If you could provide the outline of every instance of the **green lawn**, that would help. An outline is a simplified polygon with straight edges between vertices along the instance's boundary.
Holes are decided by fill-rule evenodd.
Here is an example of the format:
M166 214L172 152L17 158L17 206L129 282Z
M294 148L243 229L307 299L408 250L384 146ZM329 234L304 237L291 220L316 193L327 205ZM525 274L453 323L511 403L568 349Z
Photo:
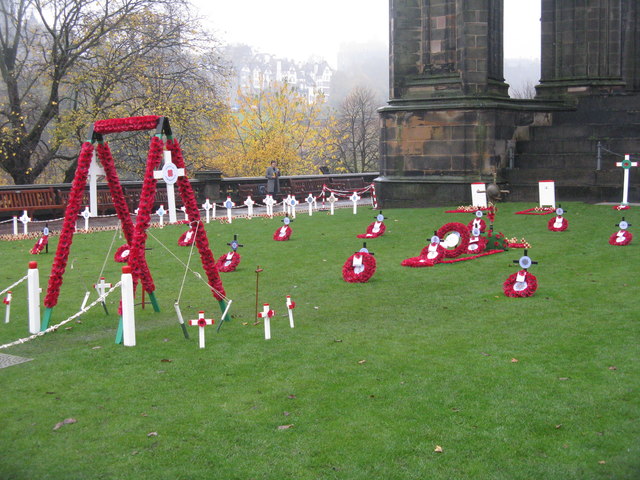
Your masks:
M399 266L402 259L417 255L433 231L449 221L469 223L472 214L445 214L445 208L385 210L386 235L366 242L377 260L377 272L367 284L348 284L341 279L342 263L363 244L355 235L363 232L376 214L369 208L336 210L336 215L298 213L290 242L271 240L282 219L238 219L232 224L211 223L206 228L216 257L227 251L234 233L243 245L238 271L221 275L232 305L233 320L219 330L208 326L205 349L199 349L197 327L189 327L191 340L184 339L173 310L185 270L152 236L147 242L147 256L162 311L136 309L137 347L115 345L118 293L108 298L109 316L98 306L64 329L2 352L34 360L0 370L0 479L550 479L631 479L640 478L639 323L639 237L625 248L607 245L622 215L608 207L563 202L570 227L565 233L547 231L548 216L513 215L531 204L500 203L495 229L528 241L539 286L534 297L515 299L504 296L501 283L518 268L512 263L523 254L519 249L466 262L416 269ZM52 325L77 312L86 289L96 281L114 236L113 232L76 235L59 302L53 312ZM25 274L33 241L1 242L0 290ZM180 302L185 319L196 318L200 309L219 319L220 309L202 282L189 273ZM15 290L11 324L0 323L0 345L27 335L25 286ZM271 340L265 342L263 326L254 324L256 268L261 265L259 301L275 308ZM184 225L150 231L186 263L190 249L176 246ZM54 252L37 257L44 290ZM284 296L294 299L296 328L289 329ZM116 283L121 266L109 259L103 276ZM624 214L637 238L640 221L633 209ZM54 430L54 425L70 417L77 421ZM200 272L198 255L190 261Z

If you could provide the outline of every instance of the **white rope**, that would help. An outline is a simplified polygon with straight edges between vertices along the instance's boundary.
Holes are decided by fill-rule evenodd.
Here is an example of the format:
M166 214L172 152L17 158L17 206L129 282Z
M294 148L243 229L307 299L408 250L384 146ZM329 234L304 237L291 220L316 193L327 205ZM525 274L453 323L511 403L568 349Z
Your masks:
M36 338L43 336L47 333L55 331L60 327L72 321L88 311L97 304L103 302L109 294L121 285L121 282L119 282L93 302L79 311L79 312L54 326L50 327L45 330L32 335L28 337L22 338L11 343L0 346L0 350L13 346L25 343Z
M189 256L184 273L178 297L175 303L179 303L183 290L190 263L192 258L194 247L196 243L196 239L198 230L201 222L197 221L196 228L193 236L193 240L191 246Z
M120 229L119 226L118 227L114 232L110 246L107 253L99 275L96 283L98 283L103 274L105 268L108 260L111 254L111 250L112 250L115 239Z
M6 292L10 290L14 287L18 285L24 281L28 278L28 275L25 275L25 276L8 287L1 292L0 291L0 296L4 294Z

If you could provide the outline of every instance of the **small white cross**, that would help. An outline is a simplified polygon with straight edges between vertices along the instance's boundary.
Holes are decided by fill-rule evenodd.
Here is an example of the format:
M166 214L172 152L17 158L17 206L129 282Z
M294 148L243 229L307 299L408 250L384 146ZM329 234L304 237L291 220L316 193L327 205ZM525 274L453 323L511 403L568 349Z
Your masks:
M205 327L211 325L215 323L215 319L209 319L204 317L204 311L200 311L199 314L198 319L193 320L189 320L189 325L194 326L199 326L199 348L205 348Z
M308 203L308 208L309 216L312 216L313 205L316 203L316 198L310 193L306 199L307 205Z
M625 154L625 160L621 162L617 162L615 166L622 167L624 171L623 190L623 196L622 205L627 205L628 203L629 176L629 171L631 167L637 167L639 162L632 162L630 159L630 154Z
M174 185L177 181L179 177L185 176L185 168L177 168L175 164L172 161L171 152L167 150L163 151L164 165L160 171L154 171L154 179L162 179L166 183L167 197L168 203L169 223L177 223Z
M98 293L99 297L104 296L107 289L112 287L112 283L106 283L104 277L100 277L100 279L98 283L94 284L94 288Z
M256 203L252 200L251 196L248 196L246 200L244 201L244 205L247 206L248 210L248 216L250 219L253 215L253 205Z
M19 217L20 222L22 222L23 226L23 233L27 235L28 231L27 225L32 219L28 216L27 211L28 210L24 210L22 215L23 216Z
M210 210L212 209L212 205L210 202L209 198L207 198L204 204L202 204L203 209L205 209L206 213L206 222L207 224L210 223Z
M232 209L235 205L236 204L232 201L230 197L227 197L227 199L223 204L223 205L227 210L227 215L229 224L230 223L232 223Z
M273 217L273 207L276 203L276 202L271 195L266 195L265 200L264 198L264 203L266 206L266 212L268 216Z
M271 338L270 319L275 315L275 311L270 309L270 305L266 303L263 306L263 311L258 313L258 317L263 319L265 328L265 339L267 340Z
M338 200L338 199L334 194L334 192L331 192L331 194L328 198L327 200L330 202L330 214L333 215L334 215L334 205Z
M82 211L80 215L84 218L85 223L84 228L85 231L88 231L89 227L89 219L92 215L90 210L88 206L87 205L83 211Z
M294 328L293 310L296 306L294 301L291 300L291 296L287 294L286 299L286 304L288 311L289 319L291 328Z
M166 213L167 213L164 208L163 205L159 205L161 206L157 209L156 213L159 217L159 222L162 227L163 225L163 218Z
M357 214L357 202L362 198L357 194L358 193L354 191L352 195L351 195L349 199L353 202L353 213L354 215Z

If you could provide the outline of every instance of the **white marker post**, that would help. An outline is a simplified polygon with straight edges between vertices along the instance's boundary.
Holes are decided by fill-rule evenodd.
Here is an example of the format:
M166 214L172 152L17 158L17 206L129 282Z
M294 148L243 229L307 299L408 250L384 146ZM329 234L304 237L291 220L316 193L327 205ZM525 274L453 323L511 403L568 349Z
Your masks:
M9 323L10 321L10 306L12 298L12 292L8 291L6 296L3 300L3 302L6 306L5 319L5 324Z
M270 319L275 315L275 311L269 308L269 304L265 303L263 306L263 311L258 313L258 317L264 319L265 333L265 339L267 340L271 338Z
M248 210L248 217L251 218L252 218L253 214L253 205L256 203L252 200L251 196L248 196L246 200L244 201L244 205L247 206Z
M84 218L84 230L87 231L89 230L89 219L92 215L88 206L87 205L83 211L82 211L80 215Z
M176 183L179 177L185 176L185 172L184 168L177 168L176 166L172 161L171 152L167 150L163 151L164 165L160 171L154 171L154 179L162 179L166 184L169 219L169 223L177 223L174 184Z
M334 215L334 205L338 200L338 199L334 194L334 192L331 192L331 194L327 199L327 200L330 204L330 215Z
M97 217L98 215L97 182L98 176L105 176L105 171L98 162L96 149L94 150L92 158L88 173L89 175L89 202L90 216Z
M189 323L192 326L199 326L199 348L205 348L205 327L209 325L213 325L216 321L213 319L208 319L204 317L204 311L199 311L199 318L195 320L190 320Z
M483 183L471 183L472 205L476 207L486 208L487 206L486 185Z
M297 206L299 202L295 199L295 196L291 196L289 200L289 204L292 217L294 220L296 217L296 206Z
M228 222L232 224L232 209L235 205L234 201L233 203L230 197L227 197L226 201L222 204L227 210L227 214Z
M27 225L32 219L28 216L27 211L28 210L24 210L22 216L18 218L23 225L23 232L24 234L28 234L28 229Z
M40 306L40 297L39 274L37 263L34 261L29 263L29 268L27 276L28 302L28 308L29 330L30 334L35 334L39 332L41 327Z
M291 328L294 328L294 325L293 310L295 307L295 302L291 300L291 296L287 294L286 299L286 306L287 306L290 325Z
M276 203L276 202L271 195L266 195L265 200L264 198L264 203L266 207L266 214L271 217L273 217L273 207Z
M308 204L308 210L309 216L312 216L313 210L313 206L316 201L315 197L310 193L306 199L306 203Z
M80 310L84 310L84 308L85 308L91 293L90 291L86 291L84 296L83 301L81 305Z
M354 191L352 195L351 195L349 199L353 202L353 214L356 215L357 213L357 202L362 198L357 194L358 193Z
M622 205L628 205L628 200L629 178L629 171L631 167L637 167L639 162L632 162L630 159L630 154L625 154L625 160L621 162L617 162L615 166L622 167L624 171L623 188L623 196Z
M134 297L133 280L130 266L127 265L122 267L121 286L122 311L123 333L123 346L136 346L136 341L135 319L134 304Z
M555 181L551 180L547 180L543 181L539 181L539 207L551 206L554 210L556 208L555 199Z
M163 218L166 213L167 213L165 210L163 205L159 205L161 206L157 209L156 214L157 215L159 216L159 220L160 226L163 226Z
M207 198L205 202L205 203L202 204L202 208L206 211L206 222L207 224L210 223L210 210L212 209L212 205L210 202L209 198Z
M18 218L17 216L13 216L13 235L18 235L18 228L17 221L18 223Z

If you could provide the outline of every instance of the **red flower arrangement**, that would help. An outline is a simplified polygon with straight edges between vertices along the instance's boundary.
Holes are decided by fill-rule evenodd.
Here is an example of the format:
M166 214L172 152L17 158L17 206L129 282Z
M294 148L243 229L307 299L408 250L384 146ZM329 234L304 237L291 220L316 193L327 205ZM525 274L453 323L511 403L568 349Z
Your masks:
M559 216L550 219L547 224L548 230L552 231L556 231L558 232L566 230L568 226L568 222L565 217Z
M129 117L125 118L109 119L96 121L94 124L94 133L106 134L122 132L148 130L151 130L157 128L158 120L162 117L150 115L150 116Z
M521 270L509 276L503 285L504 294L509 297L529 297L533 295L537 289L537 278L526 270Z
M385 226L384 222L376 222L378 221L372 223L368 226L365 234L358 234L356 238L376 238L384 234L386 230L386 226ZM375 233L373 228L376 228L376 224L378 224L378 229Z
M459 236L459 240L453 249L445 248L445 257L450 258L456 257L466 252L470 237L468 227L462 223L452 222L444 225L437 231L436 235L441 239L441 243L447 241L447 235L455 235Z
M491 229L487 234L486 239L487 241L486 248L493 249L508 250L509 244L505 236L502 232L495 233Z
M30 251L31 254L39 254L45 247L48 243L48 235L43 235L43 236L39 238L39 239L34 246Z
M612 208L618 211L631 209L629 205L624 205L620 204L622 205L613 206Z
M487 245L487 241L485 237L480 236L478 237L471 237L467 247L466 254L476 254L480 253L484 251Z
M446 249L440 244L431 243L423 248L419 256L406 259L401 262L401 265L416 268L432 266L443 261L446 257Z
M376 261L373 255L365 252L356 252L347 259L343 266L342 271L343 279L349 283L367 283L376 271Z
M181 246L192 246L195 241L195 235L196 233L195 228L192 227L181 235L178 240L178 245Z
M474 228L478 228L482 234L485 232L487 226L485 221L481 218L474 218L467 226L467 227L470 233L473 229Z
M275 231L273 235L273 239L277 241L284 241L289 240L290 237L292 233L292 229L287 225L284 226L279 228Z
M124 244L117 249L114 255L114 261L120 263L127 263L130 255L130 251L131 249L129 245L128 244Z
M241 257L236 251L231 251L226 254L220 256L216 264L217 270L220 272L230 272L234 271L240 262Z
M609 239L609 244L616 246L625 246L629 244L632 240L633 236L629 231L625 230L619 230L619 231L611 235Z

